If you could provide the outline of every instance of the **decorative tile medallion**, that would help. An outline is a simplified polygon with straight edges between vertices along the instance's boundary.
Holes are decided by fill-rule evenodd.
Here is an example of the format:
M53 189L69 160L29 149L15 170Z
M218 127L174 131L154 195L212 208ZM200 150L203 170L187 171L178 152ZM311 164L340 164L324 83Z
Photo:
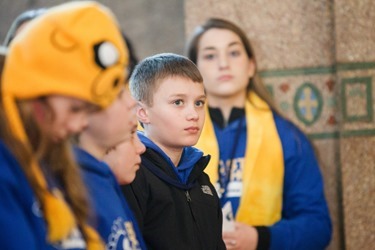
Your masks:
M294 97L294 109L297 117L301 121L308 126L313 124L320 117L322 110L323 104L323 100L320 92L318 88L311 83L304 83L298 88Z

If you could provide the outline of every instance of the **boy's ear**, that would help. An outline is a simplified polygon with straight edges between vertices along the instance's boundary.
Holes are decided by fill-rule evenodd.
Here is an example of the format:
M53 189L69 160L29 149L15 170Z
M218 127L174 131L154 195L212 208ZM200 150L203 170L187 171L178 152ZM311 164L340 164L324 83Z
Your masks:
M148 124L149 122L147 110L147 108L145 104L141 102L138 102L137 112L137 116L139 121L140 122L144 124Z

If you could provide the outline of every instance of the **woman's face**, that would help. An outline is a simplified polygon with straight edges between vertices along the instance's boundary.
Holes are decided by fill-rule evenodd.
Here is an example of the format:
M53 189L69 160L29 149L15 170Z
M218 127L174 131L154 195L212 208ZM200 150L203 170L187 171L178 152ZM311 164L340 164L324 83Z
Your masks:
M51 95L40 101L40 99L33 101L32 105L35 117L44 134L45 132L50 139L54 142L57 143L67 139L67 138L80 132L87 126L89 113L90 114L98 109L97 107L85 101L73 97L58 95Z
M102 159L109 165L115 176L119 184L123 185L131 183L134 179L136 175L136 172L139 168L141 161L140 155L145 151L145 146L140 140L136 132L138 126L135 126L132 131L131 137L127 140L121 143L114 148L109 151Z
M212 28L205 32L201 37L198 46L197 65L204 79L204 85L207 91L208 99L213 98L225 98L245 95L249 80L254 74L254 70L255 70L253 61L249 59L243 44L239 36L235 33L229 30L225 29Z

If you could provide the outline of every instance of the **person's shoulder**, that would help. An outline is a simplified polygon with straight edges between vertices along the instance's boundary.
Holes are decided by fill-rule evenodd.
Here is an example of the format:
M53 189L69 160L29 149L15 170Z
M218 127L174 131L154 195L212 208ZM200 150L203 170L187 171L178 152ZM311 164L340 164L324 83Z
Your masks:
M12 165L14 165L18 164L16 159L15 157L6 144L0 139L0 158L2 173L6 167L7 168L12 167Z
M286 156L290 154L299 154L311 147L310 141L305 133L297 126L291 121L283 117L276 113L274 113L274 118L278 134L281 141L284 153Z
M202 171L199 177L199 181L200 183L204 182L202 183L207 183L212 184L209 176L206 172Z
M290 120L274 112L273 111L273 116L275 121L276 127L279 134L281 136L285 135L285 136L293 138L307 139L307 137L305 133L296 125Z
M21 178L20 175L22 175L22 171L20 166L17 160L13 154L1 139L0 141L0 160L1 166L0 183L3 185L17 185L19 179Z

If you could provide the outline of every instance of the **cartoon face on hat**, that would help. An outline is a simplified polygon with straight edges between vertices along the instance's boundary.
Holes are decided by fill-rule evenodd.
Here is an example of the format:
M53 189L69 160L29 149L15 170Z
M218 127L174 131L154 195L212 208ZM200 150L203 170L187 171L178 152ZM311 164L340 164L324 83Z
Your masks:
M113 15L106 7L94 2L73 2L49 9L46 13L31 21L19 35L12 41L7 57L3 74L3 96L11 96L13 100L33 98L53 94L67 95L85 100L103 107L108 106L117 95L125 79L126 74L125 70L128 62L128 53L117 23Z

